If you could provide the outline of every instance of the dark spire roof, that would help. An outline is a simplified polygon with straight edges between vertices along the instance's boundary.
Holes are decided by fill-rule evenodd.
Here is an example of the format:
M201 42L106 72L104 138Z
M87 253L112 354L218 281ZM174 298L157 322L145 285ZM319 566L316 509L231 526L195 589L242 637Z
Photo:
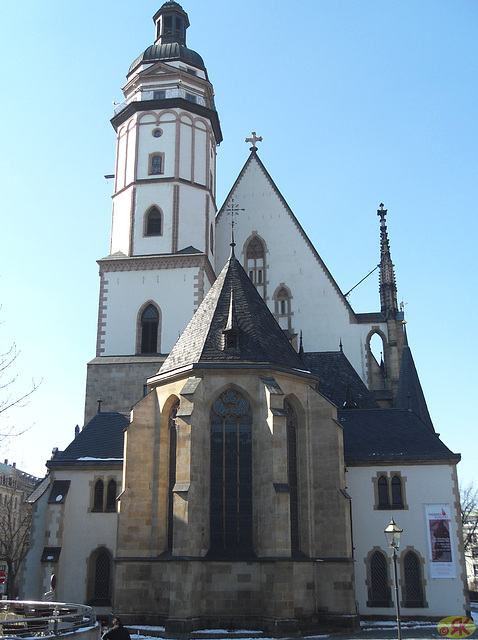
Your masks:
M231 250L231 256L183 333L160 369L159 375L196 365L211 367L236 366L270 366L304 371L305 367L242 267ZM232 330L239 338L230 345L226 334Z
M381 311L385 318L395 318L398 312L397 291L394 268L391 258L390 248L387 230L386 221L387 211L382 203L376 213L380 218L380 265L380 289Z
M400 372L395 407L402 409L409 409L419 416L432 432L435 432L421 385L408 342L405 327L405 342L402 353Z

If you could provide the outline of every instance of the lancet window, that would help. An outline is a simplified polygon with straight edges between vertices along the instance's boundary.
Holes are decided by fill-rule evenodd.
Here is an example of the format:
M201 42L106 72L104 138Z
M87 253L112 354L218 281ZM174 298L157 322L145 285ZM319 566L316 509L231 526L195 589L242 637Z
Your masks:
M220 395L213 404L210 413L211 444L210 455L210 545L212 550L233 552L252 549L252 412L246 399L237 391L230 389Z

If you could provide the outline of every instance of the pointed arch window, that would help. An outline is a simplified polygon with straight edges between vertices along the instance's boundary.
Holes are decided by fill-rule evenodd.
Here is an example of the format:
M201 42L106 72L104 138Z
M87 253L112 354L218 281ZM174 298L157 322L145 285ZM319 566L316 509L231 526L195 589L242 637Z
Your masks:
M266 285L265 245L260 237L254 234L246 243L245 250L245 269L252 281L263 298L265 298L266 293L265 289Z
M94 497L93 512L103 512L104 488L104 484L102 480L98 479L95 484L94 491Z
M210 455L210 548L217 552L229 552L252 551L252 412L246 399L237 391L230 389L220 395L213 404L210 413L211 444Z
M368 570L369 576L369 582L367 606L374 607L387 607L391 606L390 597L390 592L387 559L383 553L377 550L370 557Z
M88 605L107 606L111 604L112 565L112 557L108 550L102 546L90 555L88 562L88 576L87 583Z
M405 555L403 559L404 585L404 594L402 594L404 605L406 607L422 607L426 606L424 600L424 595L422 579L421 563L417 554L412 551L408 551Z
M177 445L177 434L176 417L179 406L179 401L177 401L170 410L168 418L169 434L169 486L168 509L168 526L167 530L168 534L168 549L172 551L173 547L174 510L174 495L173 491L176 483L176 467Z
M162 223L162 214L160 210L156 207L152 207L146 214L145 221L145 227L144 236L161 236L163 224Z
M287 451L288 479L290 494L290 521L291 553L293 554L300 549L299 526L299 509L298 486L297 442L297 430L298 424L296 411L290 401L284 400L284 407L286 415L287 435Z
M403 507L402 490L402 485L401 478L397 475L393 475L391 482L392 504L394 508L398 508Z
M153 304L149 304L144 310L141 316L141 348L140 352L143 354L152 353L158 353L158 339L159 317L159 313L157 308Z
M379 477L377 484L378 490L378 496L379 508L384 508L389 506L388 489L388 479L383 475Z
M283 330L287 330L292 334L292 305L291 307L292 295L290 289L282 282L273 294L274 304L274 316Z
M106 499L106 505L105 512L115 512L116 510L117 486L116 481L112 479L108 482L107 488Z

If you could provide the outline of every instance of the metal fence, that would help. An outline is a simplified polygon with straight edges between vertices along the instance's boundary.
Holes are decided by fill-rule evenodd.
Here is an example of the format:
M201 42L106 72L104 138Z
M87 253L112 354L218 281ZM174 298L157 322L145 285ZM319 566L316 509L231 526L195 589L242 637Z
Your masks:
M89 607L84 605L54 602L44 602L9 600L2 600L0 604L0 637L18 638L55 635L72 632L80 628L93 627L96 623L96 613Z

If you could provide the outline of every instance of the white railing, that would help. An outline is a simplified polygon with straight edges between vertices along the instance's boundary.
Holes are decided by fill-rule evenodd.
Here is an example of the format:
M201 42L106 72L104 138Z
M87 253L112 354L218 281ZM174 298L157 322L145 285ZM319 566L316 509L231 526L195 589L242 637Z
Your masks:
M92 627L96 625L96 613L87 605L53 602L45 602L10 600L1 600L0 605L0 636L13 638L34 637L39 636L56 635L72 632L81 628Z
M177 86L158 90L138 90L131 98L120 103L114 106L114 115L116 115L125 109L130 102L150 100L155 99L155 93L161 92L165 96L161 99L181 98L213 110L215 109L214 101L206 99L204 96L186 87L181 86Z

